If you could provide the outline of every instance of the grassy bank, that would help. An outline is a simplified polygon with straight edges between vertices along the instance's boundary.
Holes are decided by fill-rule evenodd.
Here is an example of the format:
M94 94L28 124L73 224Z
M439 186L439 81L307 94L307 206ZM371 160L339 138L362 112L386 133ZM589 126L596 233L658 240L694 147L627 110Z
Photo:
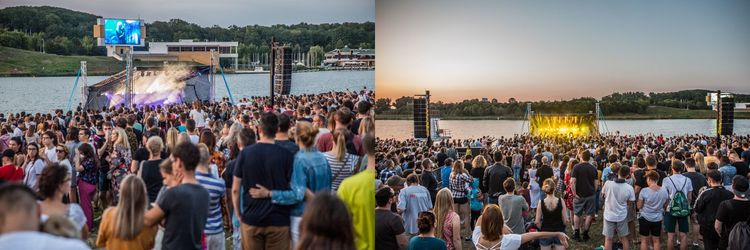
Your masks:
M715 110L690 110L667 107L659 106L652 106L647 108L646 112L641 114L630 113L626 114L619 114L605 115L604 119L611 120L634 120L657 119L715 119L717 115ZM525 118L522 116L438 116L443 120L521 120ZM375 119L384 120L412 120L412 115L406 115L378 114ZM735 119L750 119L750 111L735 111Z
M80 61L87 61L87 67L88 75L109 75L119 72L124 69L123 63L113 58L102 56L64 56L52 54L47 54L33 51L4 47L0 47L0 76L75 76L80 65Z

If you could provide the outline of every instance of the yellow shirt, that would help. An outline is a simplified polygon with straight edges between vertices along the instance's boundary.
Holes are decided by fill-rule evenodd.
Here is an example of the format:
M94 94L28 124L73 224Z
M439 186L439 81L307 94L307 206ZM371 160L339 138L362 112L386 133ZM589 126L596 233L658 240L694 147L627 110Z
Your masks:
M372 170L366 170L344 180L339 187L337 192L339 196L347 206L353 222L355 231L355 241L357 249L362 250L375 249L375 240L374 236L375 226L375 200L374 196L375 190L375 181L376 173Z
M108 209L103 213L98 236L95 244L99 247L103 247L107 249L145 250L149 250L153 248L155 243L154 240L158 227L156 226L148 227L144 226L140 233L133 240L125 240L115 237L115 216L117 209L113 207Z

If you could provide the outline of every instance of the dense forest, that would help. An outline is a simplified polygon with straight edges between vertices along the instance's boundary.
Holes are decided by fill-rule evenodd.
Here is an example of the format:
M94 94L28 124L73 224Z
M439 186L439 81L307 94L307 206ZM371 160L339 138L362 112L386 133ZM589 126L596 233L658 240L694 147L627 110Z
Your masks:
M501 102L496 99L488 101L482 101L477 99L467 100L456 103L445 103L441 102L431 103L431 109L444 117L497 116L513 116L518 117L524 115L527 103L531 103L534 111L544 113L552 113L569 114L594 112L595 104L599 100L602 111L605 115L622 114L643 114L649 106L661 106L675 108L698 110L710 109L705 100L708 90L682 90L684 91L657 93L630 92L622 93L613 93L598 100L591 97L576 98L571 100L522 102L510 97L507 102ZM404 115L412 115L412 97L401 97L394 100L383 98L377 100L375 106L377 114ZM750 102L750 95L735 94L735 102Z
M172 19L168 21L158 21L146 23L147 33L146 42L157 42L176 41L180 39L193 39L201 41L236 41L240 43L239 52L241 60L253 58L270 50L268 45L272 37L291 46L295 52L319 54L324 51L328 51L346 46L354 48L374 48L375 24L371 22L359 23L312 24L304 23L289 25L260 26L256 25L220 27L221 26L204 27L178 19ZM62 55L106 55L104 48L96 46L96 41L93 37L92 27L96 23L97 15L49 6L37 7L20 6L0 9L0 46L10 47Z

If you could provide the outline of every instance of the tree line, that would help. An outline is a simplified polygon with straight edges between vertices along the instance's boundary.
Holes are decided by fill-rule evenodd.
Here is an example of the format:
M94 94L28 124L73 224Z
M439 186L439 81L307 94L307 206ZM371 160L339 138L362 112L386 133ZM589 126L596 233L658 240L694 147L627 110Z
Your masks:
M194 39L200 41L236 41L240 43L238 50L239 58L255 59L268 52L271 38L289 45L295 53L307 53L318 62L324 59L321 53L346 46L353 48L374 48L375 24L372 22L356 23L312 24L303 23L291 25L282 24L269 26L249 25L242 27L234 25L225 28L220 26L204 27L178 19L172 19L168 21L158 21L146 23L147 35L146 42L168 42L183 39ZM92 28L99 16L62 8L45 6L39 7L20 6L0 9L0 46L31 50L63 55L106 55L106 50L102 47L96 46Z
M496 99L484 101L477 99L472 99L454 103L434 102L430 104L431 109L436 111L443 117L456 116L470 117L483 116L522 117L526 111L527 104L531 102L532 108L535 112L565 114L575 114L595 112L595 105L598 101L604 115L625 114L643 114L649 106L662 106L676 108L705 110L710 109L705 100L708 90L683 90L678 92L650 93L636 92L614 93L603 97L599 100L591 97L576 98L569 100L543 101L520 102L513 98L509 98L507 102L500 102ZM412 97L403 96L394 100L387 98L376 99L375 108L376 114L404 115L411 115L413 111ZM735 102L750 102L750 95L740 94L735 94Z

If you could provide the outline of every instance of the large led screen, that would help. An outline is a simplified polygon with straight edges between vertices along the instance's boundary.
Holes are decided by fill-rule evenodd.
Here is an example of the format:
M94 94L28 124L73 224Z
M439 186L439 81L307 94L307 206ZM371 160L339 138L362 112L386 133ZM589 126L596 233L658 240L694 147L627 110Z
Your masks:
M105 45L140 45L142 36L141 35L141 20L115 19L105 19L104 22Z

